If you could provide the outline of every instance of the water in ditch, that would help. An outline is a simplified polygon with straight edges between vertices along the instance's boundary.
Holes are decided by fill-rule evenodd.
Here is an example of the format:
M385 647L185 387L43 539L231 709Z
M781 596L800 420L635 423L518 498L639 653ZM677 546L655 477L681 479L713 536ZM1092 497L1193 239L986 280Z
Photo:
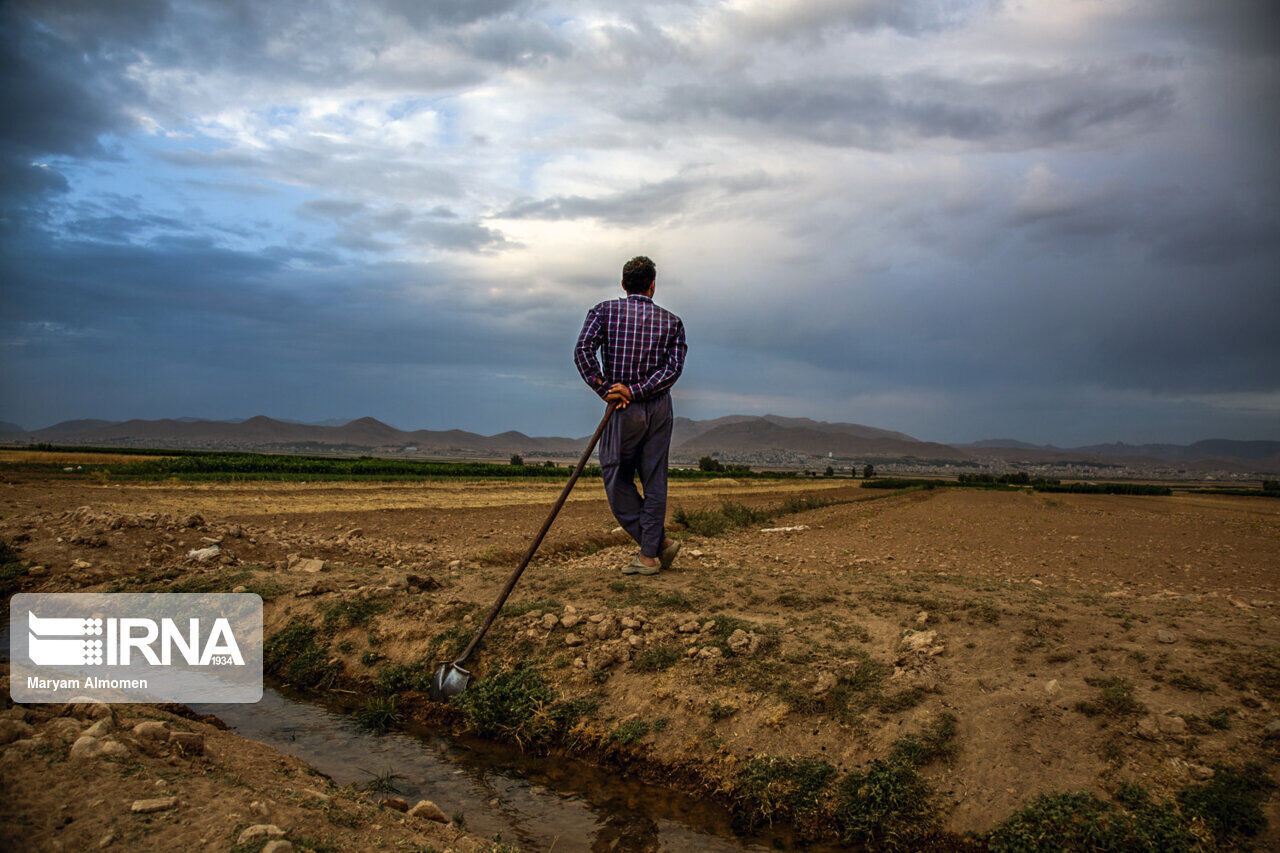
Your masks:
M790 838L780 832L742 838L734 834L728 812L709 799L699 799L570 758L528 755L514 747L477 740L441 736L421 726L377 736L361 728L348 713L275 689L266 689L260 703L239 705L193 705L195 710L216 715L236 733L302 759L340 784L365 784L376 776L389 777L398 794L410 802L432 798L447 814L462 813L469 831L490 838L498 837L527 851L758 851L794 848Z

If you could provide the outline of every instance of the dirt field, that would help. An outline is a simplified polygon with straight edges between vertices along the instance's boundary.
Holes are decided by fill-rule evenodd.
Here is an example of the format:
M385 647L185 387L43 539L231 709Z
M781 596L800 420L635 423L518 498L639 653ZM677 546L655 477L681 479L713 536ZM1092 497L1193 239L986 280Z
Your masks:
M804 493L836 503L712 536L676 531L684 546L674 569L654 577L623 577L617 569L631 558L595 483L582 483L476 658L473 702L458 709L433 706L419 693L433 664L467 638L560 487L556 483L96 485L18 477L0 488L0 535L41 571L20 580L23 591L248 589L264 595L269 636L278 635L281 676L305 689L342 688L396 697L400 711L527 742L530 749L569 749L610 765L707 792L740 808L745 823L777 816L809 828L814 836L886 842L895 816L856 812L881 772L891 768L920 798L920 810L898 809L918 826L935 819L949 839L990 830L1042 794L1087 791L1108 802L1139 784L1156 803L1228 778L1250 760L1273 766L1280 747L1280 501L1229 497L1135 497L950 489L900 494L861 489L848 481L672 483L672 507L708 508L726 499L765 508ZM1248 833L1198 819L1190 832L1206 845L1248 842ZM1273 796L1261 804L1270 824L1251 843L1280 846L1280 807ZM50 820L68 798L23 799L26 820ZM224 550L219 561L196 565L185 554L216 540ZM506 685L506 705L480 685Z

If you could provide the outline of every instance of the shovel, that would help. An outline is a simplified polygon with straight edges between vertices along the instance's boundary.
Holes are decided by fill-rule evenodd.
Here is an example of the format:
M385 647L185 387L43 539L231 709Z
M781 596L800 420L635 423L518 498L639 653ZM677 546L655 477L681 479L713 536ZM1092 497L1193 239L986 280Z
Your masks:
M441 701L462 693L470 683L471 673L463 667L497 616L521 575L532 559L581 474L596 446L609 419L617 406L610 404L548 516L518 566L507 580L486 618L467 646L457 658L442 663L436 671L429 692L432 700Z

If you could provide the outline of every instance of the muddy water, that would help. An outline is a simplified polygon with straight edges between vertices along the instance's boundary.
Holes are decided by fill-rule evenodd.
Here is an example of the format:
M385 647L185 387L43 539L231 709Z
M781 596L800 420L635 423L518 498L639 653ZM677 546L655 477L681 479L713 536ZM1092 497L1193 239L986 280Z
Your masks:
M395 774L391 781L399 794L409 801L431 798L449 814L462 812L468 830L489 838L496 837L530 851L760 851L792 848L789 839L778 833L739 839L733 832L727 811L710 801L696 799L663 787L646 784L571 758L529 756L512 747L482 741L444 737L422 728L376 735L361 729L347 713L269 688L257 705L192 705L198 712L215 714L239 735L268 744L305 761L342 785L367 783L376 775Z

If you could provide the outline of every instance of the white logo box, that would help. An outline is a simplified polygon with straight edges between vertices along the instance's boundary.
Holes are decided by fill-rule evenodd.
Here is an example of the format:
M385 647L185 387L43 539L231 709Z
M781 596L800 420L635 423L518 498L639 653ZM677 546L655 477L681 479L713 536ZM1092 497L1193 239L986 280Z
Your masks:
M13 701L26 704L83 701L118 703L198 702L207 703L254 703L262 696L262 600L257 594L121 593L17 594L10 600L10 693Z

